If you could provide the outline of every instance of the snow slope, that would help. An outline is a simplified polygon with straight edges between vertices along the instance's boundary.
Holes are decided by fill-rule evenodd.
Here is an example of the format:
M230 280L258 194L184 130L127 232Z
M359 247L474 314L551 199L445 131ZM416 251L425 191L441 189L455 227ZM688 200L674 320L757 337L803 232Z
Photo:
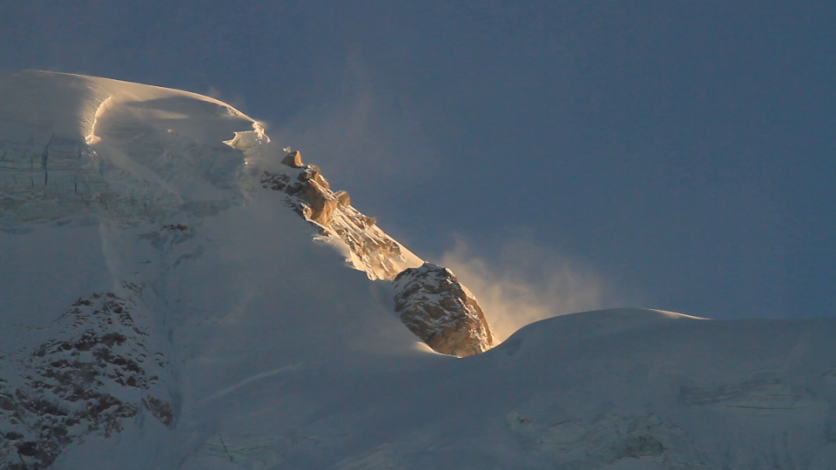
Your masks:
M326 469L836 469L836 323L833 319L713 321L641 308L571 314L528 325L492 351L462 359L432 353L394 315L391 285L347 264L350 253L336 239L312 238L312 226L286 205L285 194L260 187L260 174L281 171L282 143L272 144L256 122L221 102L190 93L96 78L38 72L0 73L0 344L0 468L7 469ZM51 454L23 444L34 441L50 443Z

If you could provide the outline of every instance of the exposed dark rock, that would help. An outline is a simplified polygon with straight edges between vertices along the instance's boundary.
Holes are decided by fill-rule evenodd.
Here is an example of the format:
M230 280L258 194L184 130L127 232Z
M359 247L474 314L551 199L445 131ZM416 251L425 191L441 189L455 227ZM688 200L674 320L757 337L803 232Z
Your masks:
M13 389L0 384L0 438L0 463L0 468L43 469L48 467L67 446L81 441L86 434L95 434L107 437L124 430L124 420L136 416L142 406L167 427L173 425L174 417L168 402L148 394L164 392L157 383L165 361L145 362L148 355L145 345L148 332L136 324L131 313L135 306L135 300L122 298L112 293L91 295L77 300L56 322L64 327L57 338L45 342L21 358L18 374L25 379L25 385ZM149 375L148 370L157 370L157 375Z
M261 176L260 180L262 187L266 189L270 189L274 191L284 191L287 186L290 179L289 175L283 174L272 173L264 171Z
M158 398L149 396L142 401L146 408L150 410L153 416L157 418L161 422L167 426L170 426L174 420L174 415L169 403Z

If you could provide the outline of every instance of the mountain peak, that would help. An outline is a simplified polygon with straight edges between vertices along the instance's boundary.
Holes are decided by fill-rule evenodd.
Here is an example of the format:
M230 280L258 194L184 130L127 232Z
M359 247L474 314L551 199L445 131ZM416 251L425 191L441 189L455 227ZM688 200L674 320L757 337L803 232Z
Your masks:
M204 217L248 202L259 188L283 192L283 204L311 223L312 235L325 239L343 253L351 266L366 273L369 279L390 281L406 269L421 266L423 261L377 227L375 219L355 210L346 191L333 192L318 166L303 164L301 152L273 144L259 123L219 100L188 92L94 77L31 71L0 73L0 86L4 89L0 125L3 147L0 162L0 188L5 206L0 222L10 230L20 230L31 224L75 219L89 215L122 227L160 222L181 213Z
M329 468L333 469L546 468L605 469L832 469L836 456L836 323L833 319L709 321L658 310L624 309L571 314L530 324L497 347L487 318L471 293L449 269L426 263L379 228L375 219L355 208L347 191L334 189L312 156L271 142L259 123L219 101L191 93L98 78L40 72L0 72L0 441L0 469L176 468L194 470Z

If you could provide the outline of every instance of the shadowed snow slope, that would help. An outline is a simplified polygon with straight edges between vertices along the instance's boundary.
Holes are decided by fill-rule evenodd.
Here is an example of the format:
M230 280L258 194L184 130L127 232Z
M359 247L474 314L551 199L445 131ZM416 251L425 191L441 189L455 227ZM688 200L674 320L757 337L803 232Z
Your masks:
M26 72L0 74L0 374L0 469L378 469L836 469L836 320L711 321L657 310L623 309L565 315L529 325L489 352L460 359L434 353L416 339L393 314L392 286L346 265L348 248L332 238L311 242L311 223L286 206L285 193L261 188L263 172L282 173L283 151L267 139L256 122L218 101L184 92L73 75Z

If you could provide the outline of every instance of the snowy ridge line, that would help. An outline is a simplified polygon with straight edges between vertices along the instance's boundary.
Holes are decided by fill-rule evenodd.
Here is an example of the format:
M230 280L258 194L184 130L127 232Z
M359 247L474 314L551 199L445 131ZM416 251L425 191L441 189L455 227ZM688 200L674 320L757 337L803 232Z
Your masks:
M1 220L10 223L24 222L43 223L82 217L104 218L116 224L133 225L163 219L179 211L212 213L242 202L238 178L246 159L239 150L223 144L225 139L240 140L248 133L255 133L251 140L268 140L260 124L220 101L188 92L99 78L39 72L0 73L0 80L27 90L23 95L36 103L9 100L2 112L12 115L0 122L0 194ZM34 104L39 116L35 122L25 120Z
M113 98L112 96L107 96L98 106L95 111L92 121L90 125L90 132L85 136L84 140L87 145L93 145L101 141L101 138L96 135L96 126L100 117L103 115L106 109L112 102Z

